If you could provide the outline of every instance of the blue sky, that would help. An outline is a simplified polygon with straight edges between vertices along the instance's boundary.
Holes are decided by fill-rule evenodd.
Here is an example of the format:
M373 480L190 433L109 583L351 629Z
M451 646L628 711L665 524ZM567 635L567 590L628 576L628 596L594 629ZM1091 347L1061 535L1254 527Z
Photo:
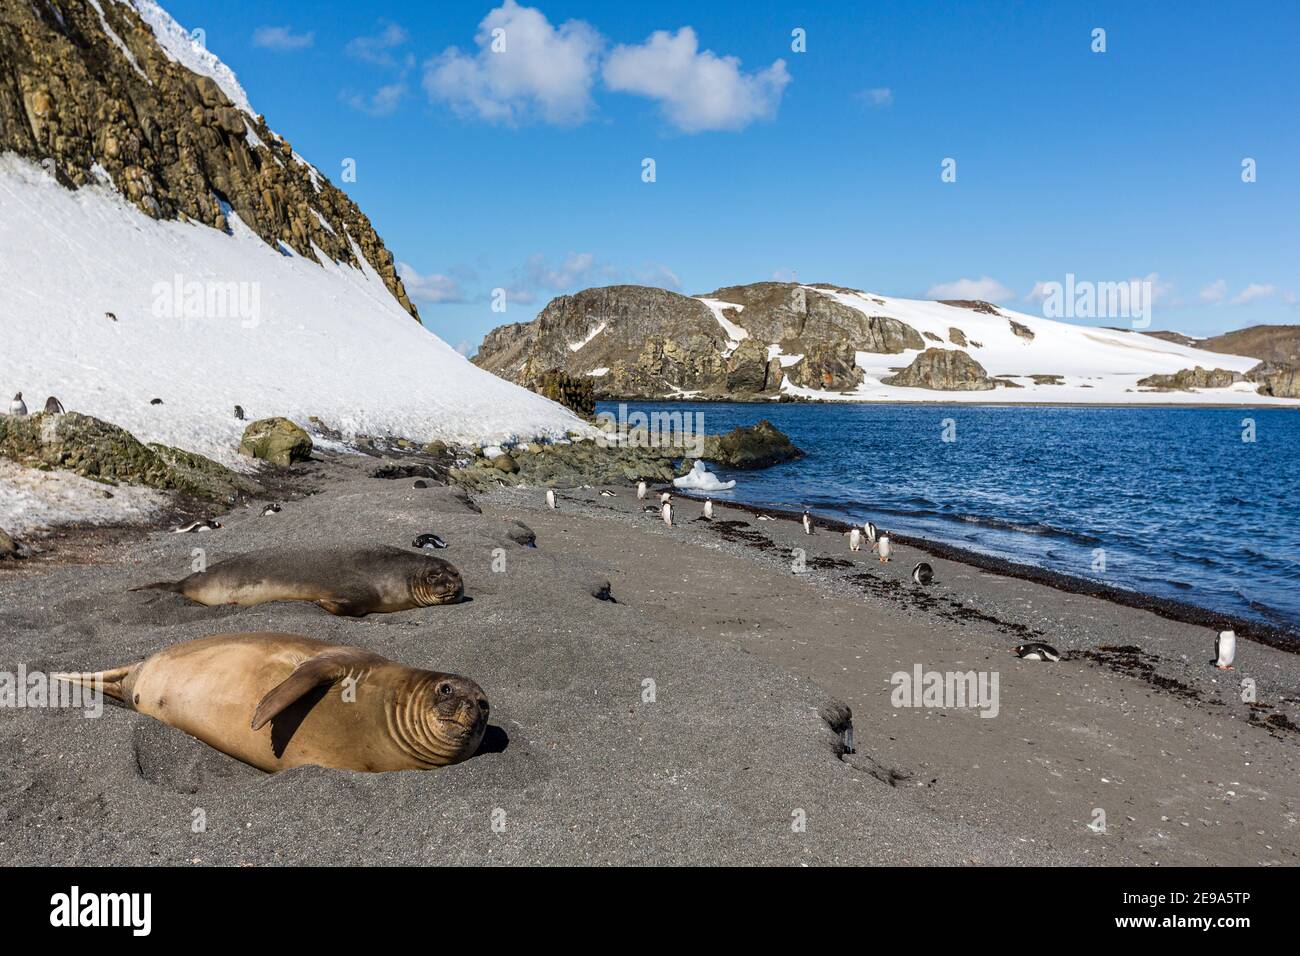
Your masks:
M496 324L530 320L553 295L617 281L652 284L696 294L732 284L796 276L902 296L983 297L1033 314L1043 309L1031 293L1041 282L1151 280L1153 327L1208 334L1260 323L1300 323L1300 3L1044 2L701 3L485 2L390 3L163 0L184 27L205 29L208 46L233 69L267 122L359 202L403 267L426 324L454 345L472 348ZM504 30L505 51L480 47L495 25ZM490 309L496 288L507 289L505 314ZM356 160L356 182L340 181L344 159ZM956 182L940 180L946 158L956 160ZM1105 29L1105 52L1092 52L1094 28ZM1256 182L1241 181L1246 158L1255 160ZM792 50L794 29L806 31L805 52ZM655 182L643 182L644 159L654 159Z

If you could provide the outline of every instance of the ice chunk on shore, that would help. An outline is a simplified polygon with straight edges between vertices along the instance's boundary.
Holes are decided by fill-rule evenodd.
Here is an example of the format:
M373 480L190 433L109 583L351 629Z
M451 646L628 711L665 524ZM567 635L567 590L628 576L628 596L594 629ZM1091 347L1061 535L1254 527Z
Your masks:
M716 475L708 471L706 464L703 460L696 460L689 473L673 480L673 485L681 489L703 491L719 491L733 489L736 484L735 480L724 482L720 481Z

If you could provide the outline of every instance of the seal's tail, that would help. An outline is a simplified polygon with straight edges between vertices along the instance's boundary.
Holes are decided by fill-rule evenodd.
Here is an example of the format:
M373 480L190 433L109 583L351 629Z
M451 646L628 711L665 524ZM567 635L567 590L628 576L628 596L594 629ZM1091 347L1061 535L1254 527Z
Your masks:
M134 666L125 666L97 672L72 672L54 673L50 676L56 680L101 691L104 695L129 707L132 705L129 689L126 685L126 680L133 670Z
M134 592L149 590L154 590L167 591L179 593L181 590L183 582L179 581L161 581L134 587L128 590Z

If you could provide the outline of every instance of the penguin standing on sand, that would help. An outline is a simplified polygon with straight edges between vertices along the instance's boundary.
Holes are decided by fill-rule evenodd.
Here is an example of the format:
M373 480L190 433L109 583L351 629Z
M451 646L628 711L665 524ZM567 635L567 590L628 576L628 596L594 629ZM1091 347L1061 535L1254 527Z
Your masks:
M645 480L640 480L637 485L637 500L644 500L647 493L647 486Z
M661 506L661 513L662 519L667 526L671 528L672 526L672 507L671 500L664 500Z
M876 543L878 536L878 532L876 526L868 520L864 525L864 530L868 541L874 545Z
M932 582L933 578L933 570L930 564L925 562L919 562L914 567L911 575L913 582L919 585L926 586Z
M706 520L713 520L713 503L711 498L705 500L703 508L703 515Z
M888 563L892 550L889 537L887 533L880 533L876 543L876 548L879 554L879 559L881 563Z
M14 397L9 406L9 414L15 416L27 416L28 410L22 397L22 393L18 392Z
M805 509L802 515L802 522L804 533L807 535L813 535L813 529L812 520L809 512Z
M557 508L555 490L548 488L546 492L546 499L547 507L553 510Z
M858 552L861 550L862 536L861 530L856 527L852 527L848 532L845 532L849 539L849 547L851 552Z
M1044 661L1055 662L1060 660L1060 652L1050 645L1040 642L1032 642L1019 645L1012 652L1022 659L1034 661Z
M1232 670L1235 657L1236 636L1233 630L1221 631L1216 639L1215 651L1216 655L1216 667L1221 670Z

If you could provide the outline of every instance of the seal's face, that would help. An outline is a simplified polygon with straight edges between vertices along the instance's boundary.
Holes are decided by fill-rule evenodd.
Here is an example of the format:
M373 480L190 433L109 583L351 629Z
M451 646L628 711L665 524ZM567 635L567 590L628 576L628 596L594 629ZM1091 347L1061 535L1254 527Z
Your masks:
M456 603L460 601L464 594L463 582L457 569L449 563L440 559L430 558L416 573L411 585L412 593L420 606L430 606Z
M486 730L490 708L485 693L473 680L455 675L440 675L434 683L427 705L427 727L439 752L446 755L446 763L455 763L469 758L477 751Z

